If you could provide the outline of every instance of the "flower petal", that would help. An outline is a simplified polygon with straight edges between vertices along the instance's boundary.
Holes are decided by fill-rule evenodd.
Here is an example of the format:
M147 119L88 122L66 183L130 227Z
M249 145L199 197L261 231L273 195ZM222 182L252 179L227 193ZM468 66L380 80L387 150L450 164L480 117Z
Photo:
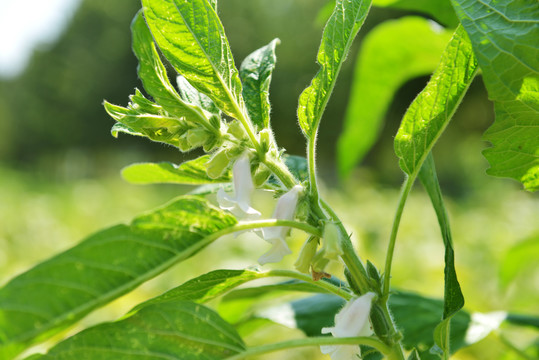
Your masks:
M269 251L262 255L258 260L261 265L268 263L273 263L281 261L284 256L291 253L291 251L288 246L284 238L278 237L280 238L267 239L265 240L273 244Z

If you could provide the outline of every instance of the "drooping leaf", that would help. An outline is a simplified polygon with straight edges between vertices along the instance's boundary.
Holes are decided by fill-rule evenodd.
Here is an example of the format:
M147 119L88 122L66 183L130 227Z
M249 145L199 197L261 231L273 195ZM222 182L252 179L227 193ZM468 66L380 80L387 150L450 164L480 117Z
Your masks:
M430 15L437 20L446 26L455 27L460 23L451 4L450 0L373 0L373 5L383 7L392 7L400 9L416 11Z
M320 47L318 52L317 59L320 69L313 79L311 83L302 93L299 98L298 113L299 124L307 138L311 138L315 136L322 116L337 79L341 67L348 54L351 44L362 25L370 8L371 0L337 0L333 12L325 26Z
M135 17L131 25L131 29L133 37L133 50L139 62L138 71L138 75L142 82L146 91L152 96L155 101L165 109L170 115L201 123L209 123L201 109L188 103L184 102L169 80L166 69L161 61L151 34L145 22L141 11Z
M398 19L383 22L368 33L362 43L355 67L354 76L344 122L344 129L339 139L338 146L338 160L340 175L344 177L349 174L355 164L359 163L378 138L380 131L383 126L384 115L396 91L407 81L418 76L432 73L440 61L440 55L451 36L451 32L445 30L431 21L418 17L405 17Z
M227 114L235 118L240 119L244 117L244 105L242 95L242 86L223 27L211 3L206 0L193 0L189 1L173 0L142 0L145 19L157 44L169 62L192 86L212 99L219 108Z
M521 181L527 190L534 191L539 189L539 16L539 3L535 0L500 0L496 1L452 0L457 14L472 43L490 99L494 100L496 117L495 123L485 132L485 137L493 146L483 152L491 166L487 173L494 176L507 177Z
M130 165L122 170L122 176L129 182L137 184L145 184L168 183L194 185L222 183L231 181L230 171L219 178L213 179L207 176L205 165L210 158L207 154L196 159L177 165L168 162L154 163L140 163Z
M439 223L445 248L444 287L444 303L443 308L442 321L436 328L434 334L435 344L441 349L442 353L450 354L450 320L464 305L464 298L457 277L455 266L454 250L448 216L445 207L436 173L434 161L432 153L429 153L419 173L419 178L424 187L429 195Z
M243 96L251 119L254 125L260 129L269 128L270 116L270 112L269 91L272 73L276 63L275 48L280 43L280 39L274 39L267 45L248 55L242 63L240 69L240 75L243 86Z
M0 358L9 359L31 344L45 339L64 329L95 309L126 293L180 261L191 256L215 239L211 235L236 223L236 218L197 197L185 195L154 211L135 218L130 225L119 225L106 229L88 237L78 245L38 265L8 282L0 291Z
M225 359L246 349L242 340L234 328L213 311L201 305L187 301L176 300L171 302L151 304L142 308L133 315L116 322L101 324L85 330L59 343L38 359L49 360L71 359L90 360L100 359L107 360L131 359L135 358L153 360L163 359L194 360L216 360Z
M463 28L459 26L443 53L441 62L426 87L416 98L412 103L404 116L394 142L395 152L399 159L399 165L404 172L415 178L431 149L448 124L477 72L477 64L468 38Z

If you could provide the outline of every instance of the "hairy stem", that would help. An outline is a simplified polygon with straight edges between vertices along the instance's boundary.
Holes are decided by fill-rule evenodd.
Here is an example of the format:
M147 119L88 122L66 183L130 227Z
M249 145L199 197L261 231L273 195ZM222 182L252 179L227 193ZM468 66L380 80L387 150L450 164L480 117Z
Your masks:
M394 219L391 232L387 251L386 256L385 268L384 272L383 297L387 299L389 295L390 284L391 270L397 234L405 204L409 193L411 189L415 179L415 177L407 177L405 182L401 190L398 207L397 208Z

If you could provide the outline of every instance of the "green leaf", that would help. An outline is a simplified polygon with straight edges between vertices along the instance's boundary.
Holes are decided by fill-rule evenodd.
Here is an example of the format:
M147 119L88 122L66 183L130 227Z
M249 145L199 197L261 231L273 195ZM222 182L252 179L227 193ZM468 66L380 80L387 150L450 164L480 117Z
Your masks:
M201 108L213 114L220 115L220 110L210 98L197 90L182 76L178 75L176 79L180 96L186 102Z
M431 21L418 17L406 17L383 22L368 33L364 39L356 62L352 86L344 121L344 129L339 139L338 146L338 159L340 174L343 178L349 174L355 164L361 161L377 139L383 125L384 115L396 91L407 81L418 76L432 73L440 61L440 55L451 36L451 32L443 29Z
M420 170L421 166L437 140L445 129L472 81L477 71L477 64L468 38L464 30L459 25L443 54L441 62L426 87L416 98L412 103L404 116L394 142L395 152L399 159L399 164L403 171L414 178Z
M431 360L439 359L438 355L430 354L429 349L435 345L433 335L442 317L442 309L445 303L441 300L428 298L413 293L397 292L390 296L390 308L398 327L402 332L404 337L403 342L404 346L408 349L424 349L424 351L419 351L420 358L424 360ZM451 326L450 330L451 346L450 352L453 353L462 347L466 345L465 339L466 333L471 321L471 315L462 309L450 318Z
M207 176L205 165L210 158L207 154L196 159L182 163L179 166L168 162L154 163L140 163L130 165L122 170L122 176L131 183L140 184L169 183L179 184L196 185L218 183L222 183L231 181L230 171L219 178L213 179Z
M151 34L145 22L141 11L135 17L131 25L133 37L133 49L136 56L139 61L138 71L138 75L144 86L144 88L165 111L176 117L181 118L200 123L208 123L207 119L202 111L199 107L191 105L183 101L170 82L165 67L161 61Z
M0 358L5 359L12 357L31 344L45 339L64 329L95 309L126 293L175 264L193 255L216 238L215 232L231 227L236 223L236 219L200 198L185 195L154 211L135 218L130 225L119 225L106 229L88 237L78 245L38 265L8 282L0 291Z
M313 138L316 134L321 118L334 87L342 64L346 58L352 43L363 23L370 8L371 0L337 0L335 8L324 29L321 44L318 52L317 59L320 69L313 79L310 85L302 93L299 99L298 114L299 124L307 138Z
M192 302L175 300L169 302L148 305L129 317L116 322L101 324L83 331L65 340L54 347L45 355L39 358L44 360L77 359L83 360L108 359L112 360L123 359L145 359L212 360L225 359L246 349L242 340L234 328L213 311L203 306Z
M151 304L182 300L186 300L198 303L203 303L213 299L225 293L238 286L250 281L266 277L265 273L258 272L245 269L246 270L217 270L204 274L168 291L161 295L138 305L133 311Z
M454 261L454 251L451 232L447 213L436 173L434 161L432 153L429 153L419 173L419 179L428 193L437 216L441 231L445 249L444 288L444 303L443 308L442 321L436 328L434 334L435 343L448 358L450 351L450 320L464 305L464 298L457 277Z
M399 329L404 336L403 343L406 349L420 348L426 350L419 353L422 360L439 359L434 355L429 353L429 349L434 345L433 334L436 327L439 323L442 315L443 301L424 297L416 294L403 292L394 292L389 299L390 309ZM295 327L301 330L309 336L320 336L322 327L330 327L334 325L334 316L345 303L343 299L337 296L328 294L317 295L283 304L273 302L274 307L267 310L256 310L254 317L266 318L282 325ZM451 331L452 347L450 351L454 352L466 345L465 338L466 332L471 321L470 313L460 310L451 320ZM245 306L242 311L249 311Z
M534 269L536 274L538 273L537 264L537 259L539 259L539 233L537 233L532 235L528 238L520 242L508 250L501 262L499 274L500 284L505 288L509 285L516 276L529 269L529 272L525 275L529 278L533 278Z
M454 6L462 25L470 37L490 99L494 100L496 117L495 123L485 132L485 139L494 145L483 152L491 166L487 173L494 176L507 177L521 181L527 190L534 191L539 189L539 11L539 3L535 0L502 0L494 1L452 0Z
M238 119L243 119L245 111L242 96L242 86L224 30L212 4L206 0L192 0L188 1L174 0L142 0L145 19L157 44L171 65L199 91L205 94L213 100L217 106L227 114Z
M274 39L267 45L259 49L247 56L241 65L240 70L240 75L243 86L243 94L250 117L253 123L258 129L269 128L270 116L270 112L269 91L272 73L276 63L275 48L280 43L280 39Z
M430 15L445 25L452 27L455 27L460 23L451 4L450 0L373 0L373 6L390 7L407 10L412 10Z

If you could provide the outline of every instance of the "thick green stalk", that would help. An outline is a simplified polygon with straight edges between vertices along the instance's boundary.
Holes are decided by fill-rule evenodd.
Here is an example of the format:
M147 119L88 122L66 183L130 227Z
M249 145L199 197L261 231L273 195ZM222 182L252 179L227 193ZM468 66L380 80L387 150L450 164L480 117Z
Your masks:
M236 360L245 359L252 356L294 348L310 346L331 345L366 345L374 348L390 357L391 349L377 339L370 337L354 337L346 338L324 337L312 337L310 338L299 339L253 347L249 348L241 353L228 358L225 360Z

